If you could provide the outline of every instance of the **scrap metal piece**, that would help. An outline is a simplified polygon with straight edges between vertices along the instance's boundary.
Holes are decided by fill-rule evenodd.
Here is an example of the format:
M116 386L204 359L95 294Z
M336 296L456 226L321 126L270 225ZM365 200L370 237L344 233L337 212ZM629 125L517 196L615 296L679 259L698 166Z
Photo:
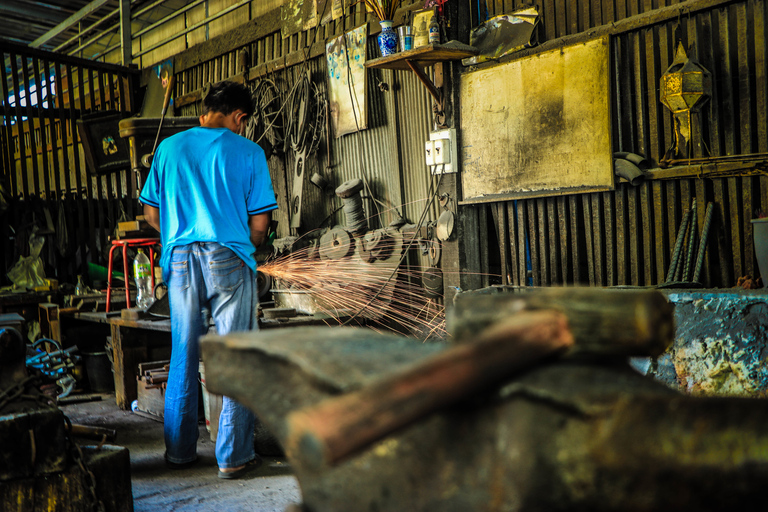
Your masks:
M538 45L537 28L540 19L537 7L530 7L508 14L496 16L484 22L470 31L470 45L481 51L479 55L463 59L462 63L466 66L497 59L513 52Z

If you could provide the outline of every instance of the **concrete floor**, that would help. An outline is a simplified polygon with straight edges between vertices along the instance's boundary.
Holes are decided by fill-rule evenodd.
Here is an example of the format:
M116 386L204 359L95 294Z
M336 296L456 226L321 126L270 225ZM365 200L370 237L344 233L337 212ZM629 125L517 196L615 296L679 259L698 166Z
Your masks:
M117 408L113 394L100 395L103 400L60 406L73 423L115 429L117 433L116 445L127 447L130 453L134 510L138 512L197 511L236 512L240 511L259 512L284 512L289 504L301 502L301 495L297 481L284 458L264 457L264 465L245 479L227 481L218 478L213 444L204 426L200 424L200 438L198 442L199 464L185 470L171 470L165 467L164 458L163 423Z

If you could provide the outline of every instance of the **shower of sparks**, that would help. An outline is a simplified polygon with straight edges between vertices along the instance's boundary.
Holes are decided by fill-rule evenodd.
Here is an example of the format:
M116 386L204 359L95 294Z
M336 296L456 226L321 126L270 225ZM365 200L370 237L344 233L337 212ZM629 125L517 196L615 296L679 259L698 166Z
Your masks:
M356 256L337 259L321 259L309 248L305 248L259 265L259 271L279 281L278 288L307 293L314 301L319 311L341 322L353 317L376 321L376 330L389 329L409 332L414 336L423 339L434 337L446 337L444 307L428 296L426 290L418 284L423 269L401 266L393 273L400 254L392 255L393 263L377 261L366 263Z

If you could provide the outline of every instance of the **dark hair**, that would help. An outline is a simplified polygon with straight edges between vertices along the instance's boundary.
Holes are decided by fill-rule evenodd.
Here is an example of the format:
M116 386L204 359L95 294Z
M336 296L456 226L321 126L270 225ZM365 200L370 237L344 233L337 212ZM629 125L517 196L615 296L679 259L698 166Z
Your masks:
M223 81L211 85L202 101L203 108L202 115L212 111L228 115L236 110L240 110L249 116L253 115L253 106L250 91L243 85L229 81Z

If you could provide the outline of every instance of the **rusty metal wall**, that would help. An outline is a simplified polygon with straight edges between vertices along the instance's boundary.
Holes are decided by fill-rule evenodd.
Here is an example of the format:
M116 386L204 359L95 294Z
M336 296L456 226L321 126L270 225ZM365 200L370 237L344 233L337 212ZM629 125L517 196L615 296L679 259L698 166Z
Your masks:
M132 112L133 106L132 93L136 72L124 67L65 56L2 42L0 54L4 63L0 85L3 122L0 126L2 157L2 180L10 202L2 227L3 247L1 261L3 271L1 279L5 282L5 273L20 255L28 255L26 241L33 224L47 233L49 217L57 229L48 234L42 255L48 277L75 283L77 274L85 274L88 262L106 266L104 249L122 211L131 216L135 213L134 186L129 169L107 175L94 176L88 173L76 123L82 116L101 111ZM60 224L68 227L66 238L61 232Z
M758 210L768 211L768 175L706 176L647 181L636 189L625 183L617 184L616 191L499 203L482 207L491 218L480 254L490 272L502 275L502 282L520 285L550 285L577 283L595 285L656 285L664 282L682 215L696 202L699 231L709 202L715 205L714 223L709 238L701 282L708 287L732 287L740 276L757 274L750 220ZM672 116L659 102L659 78L673 60L677 40L694 48L694 57L713 74L713 98L700 115L693 118L692 157L734 157L750 155L753 159L768 151L765 29L768 23L763 0L739 1L685 2L687 9L649 24L640 17L626 20L636 25L612 37L613 150L643 154L656 165L673 142ZM543 41L579 33L638 14L649 15L674 8L676 2L579 1L560 2L548 1L541 6ZM513 10L520 2L488 2L492 15Z

